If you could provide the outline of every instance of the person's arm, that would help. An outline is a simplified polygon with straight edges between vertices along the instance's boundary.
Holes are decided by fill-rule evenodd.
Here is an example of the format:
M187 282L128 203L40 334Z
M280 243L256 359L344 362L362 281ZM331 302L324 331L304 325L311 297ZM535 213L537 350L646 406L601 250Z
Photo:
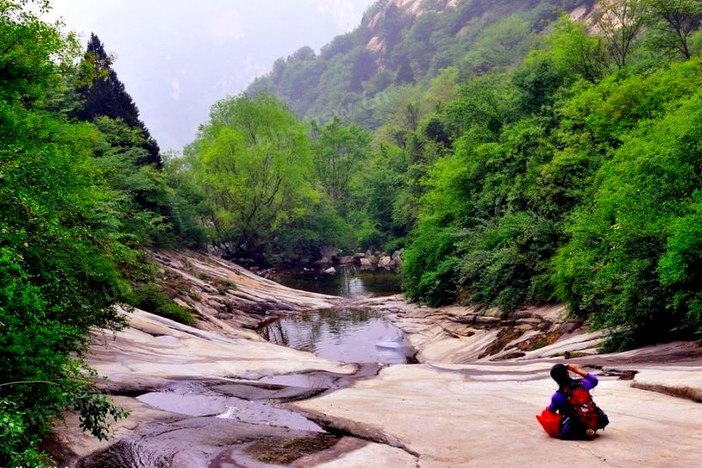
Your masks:
M589 373L577 364L567 364L568 370L579 375L583 378L584 382L583 383L585 387L589 390L595 387L598 383L598 378L593 374Z
M576 364L567 364L567 367L569 371L577 374L581 376L582 377L584 377L589 373L583 369L583 368Z

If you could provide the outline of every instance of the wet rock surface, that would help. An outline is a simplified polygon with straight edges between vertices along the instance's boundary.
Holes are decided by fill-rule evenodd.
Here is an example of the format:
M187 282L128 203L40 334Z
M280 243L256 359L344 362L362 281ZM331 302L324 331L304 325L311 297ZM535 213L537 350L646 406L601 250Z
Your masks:
M267 343L216 337L137 311L131 316L132 328L119 333L109 341L95 344L100 349L89 357L91 364L113 378L103 385L113 395L130 395L115 397L116 403L132 412L131 417L117 425L114 440L104 444L76 431L76 416L69 416L68 424L57 429L55 457L62 466L99 467L146 467L269 466L275 463L289 465L299 458L319 456L321 461L345 457L346 451L363 448L382 458L407 460L407 455L389 447L370 449L372 442L346 443L336 447L338 441L355 438L329 433L297 411L285 407L284 403L309 398L376 375L379 367L371 365L357 366L331 362L300 352ZM183 349L169 348L168 360L161 354L146 353L150 339L141 335L144 329L166 333L162 326L169 326ZM228 359L218 360L218 355L226 355ZM148 341L142 344L137 337Z
M568 466L696 466L702 458L702 406L698 403L702 388L702 351L697 343L676 343L611 355L597 354L601 334L587 332L581 323L564 319L562 307L525 309L509 315L463 307L429 308L407 303L400 297L345 299L293 290L260 278L232 264L209 256L162 252L154 254L167 289L197 314L197 330L139 311L130 314L131 327L116 334L95 332L88 362L110 380L100 385L133 414L117 425L114 439L101 443L77 431L77 417L70 414L51 440L60 466L208 467L251 466L553 466L556 460L568 460ZM421 364L386 367L342 364L265 342L253 329L270 320L293 313L339 306L370 307L405 332ZM592 395L610 416L611 425L592 442L563 442L548 438L533 418L548 402L554 386L547 373L553 363L566 359L582 364L602 378Z
M81 459L77 466L82 468L95 467L185 467L252 466L275 462L288 463L305 455L333 447L338 442L339 437L313 432L308 432L207 418L189 418L146 425L136 434L123 438L106 448Z

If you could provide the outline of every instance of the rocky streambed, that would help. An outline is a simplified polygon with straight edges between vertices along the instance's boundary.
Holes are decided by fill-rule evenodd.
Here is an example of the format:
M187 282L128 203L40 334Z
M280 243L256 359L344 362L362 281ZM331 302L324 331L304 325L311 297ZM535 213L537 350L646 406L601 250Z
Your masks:
M118 423L113 440L100 443L77 431L75 417L70 415L48 443L62 466L193 466L512 466L553 466L566 459L570 466L696 465L702 458L702 405L702 353L696 343L677 343L614 355L597 355L598 334L587 333L580 323L565 320L559 307L524 310L510 315L459 307L435 309L409 304L400 297L344 299L285 288L214 257L194 254L159 252L153 255L161 270L161 281L172 296L196 313L197 328L187 327L138 310L130 314L130 327L116 334L95 332L88 362L109 380L101 384L132 416ZM306 311L338 308L372 310L403 331L420 364L388 366L348 364L266 342L255 330L268 323ZM573 359L602 376L594 397L608 413L613 424L594 442L562 442L546 438L533 417L545 406L553 389L547 369L566 358Z

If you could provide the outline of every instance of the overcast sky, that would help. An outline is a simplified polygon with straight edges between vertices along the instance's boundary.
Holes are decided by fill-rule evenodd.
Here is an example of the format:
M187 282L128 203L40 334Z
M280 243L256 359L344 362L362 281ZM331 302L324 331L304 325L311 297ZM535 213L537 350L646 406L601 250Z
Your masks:
M359 26L363 12L376 0L56 0L52 0L53 16L62 16L68 29L80 33L84 46L92 31L98 35L108 52L115 55L114 69L139 108L141 117L163 150L178 149L194 140L199 125L207 120L210 106L219 99L242 92L255 77L268 72L276 58L289 55L306 44L317 51L335 36Z

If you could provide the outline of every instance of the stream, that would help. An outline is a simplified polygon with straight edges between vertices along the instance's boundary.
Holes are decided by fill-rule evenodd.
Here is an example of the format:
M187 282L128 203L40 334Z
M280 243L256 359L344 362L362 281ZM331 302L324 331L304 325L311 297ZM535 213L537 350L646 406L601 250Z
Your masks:
M353 297L370 296L377 297L393 295L401 292L400 276L396 273L381 269L374 271L364 271L354 266L342 266L332 275L319 270L303 269L281 270L269 275L270 279L290 288L330 295L352 298Z
M350 308L349 307L302 313L281 319L269 324L259 331L262 336L272 343L310 352L320 357L350 363L377 363L381 365L404 364L411 362L414 351L405 341L404 335L399 329L370 310Z
M414 350L406 343L403 332L371 310L355 308L335 308L326 310L305 312L280 319L263 327L259 332L264 338L273 343L312 353L320 357L350 363L375 363L379 365L404 364L413 362ZM308 291L350 298L365 296L386 296L400 293L400 276L390 271L362 271L354 267L341 267L337 273L330 275L320 271L296 270L278 272L272 279L286 286Z

